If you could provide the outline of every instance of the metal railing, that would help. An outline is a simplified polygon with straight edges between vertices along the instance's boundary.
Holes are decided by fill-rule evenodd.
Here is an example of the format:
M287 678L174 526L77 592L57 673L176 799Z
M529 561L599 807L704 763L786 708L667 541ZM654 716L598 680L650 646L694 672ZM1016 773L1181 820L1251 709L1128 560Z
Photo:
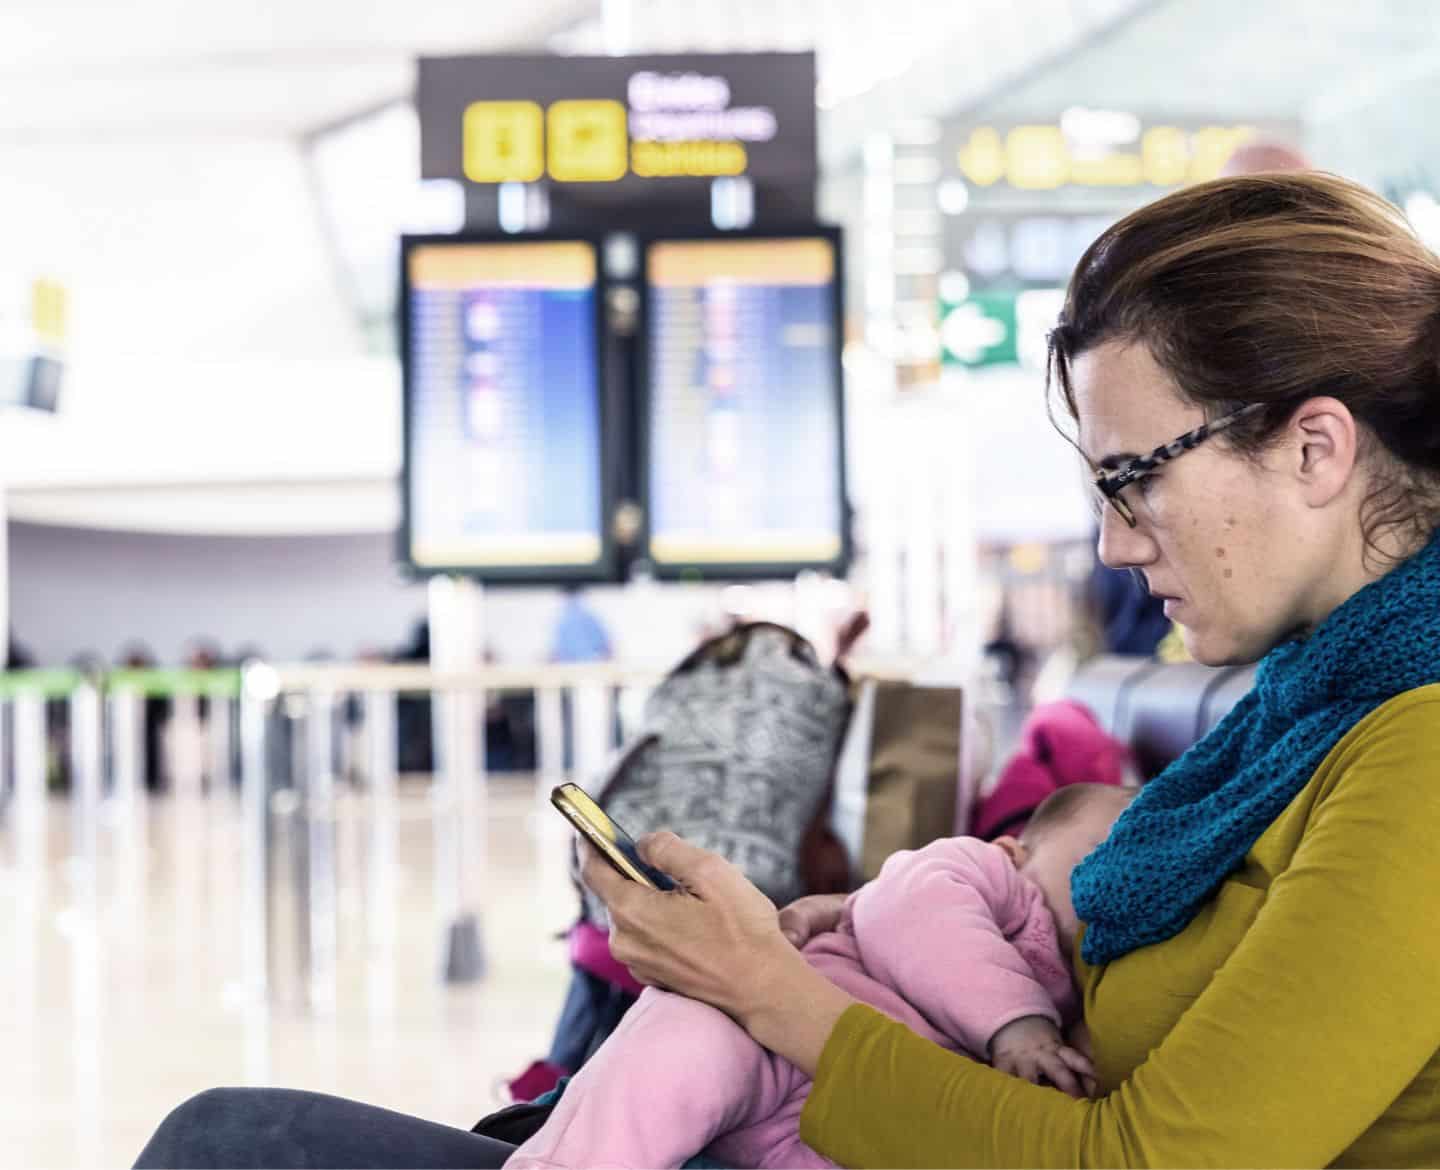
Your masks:
M237 671L14 672L0 675L0 829L14 838L21 868L43 866L48 819L58 806L47 799L47 777L63 757L69 777L69 856L80 879L93 884L106 825L143 826L148 765L145 702L165 699L171 709L171 795L177 801L234 801L240 825L240 980L249 999L294 998L320 1012L335 1006L340 934L339 802L352 796L365 807L368 945L393 944L395 903L384 891L395 873L399 838L397 705L405 699L428 700L434 770L426 778L433 864L438 977L457 984L481 978L486 964L477 901L484 888L487 791L483 725L487 697L520 692L534 694L537 816L551 787L574 775L583 781L599 778L619 741L637 732L645 696L666 670L606 663L438 670L421 665L314 665L281 667L254 662ZM863 663L870 676L916 677L914 663ZM62 753L47 735L47 707L67 746ZM144 838L128 847L144 854Z
M485 969L478 910L470 900L481 883L487 786L483 727L487 696L532 691L536 705L537 801L569 775L596 777L616 744L616 721L631 722L661 670L590 664L441 671L422 666L272 666L255 662L238 671L118 671L96 676L67 670L0 673L0 828L15 839L17 866L36 873L42 867L55 803L48 799L52 780L66 779L69 792L68 856L79 879L93 883L105 824L144 825L136 810L148 797L145 703L157 699L169 703L170 792L174 799L234 800L238 807L241 841L241 981L256 999L298 980L303 1000L318 1011L334 1006L339 943L338 796L351 789L367 804L370 943L394 938L393 902L378 892L396 866L398 792L397 703L405 698L429 700L433 771L427 778L435 873L433 899L441 928L438 970L451 983L477 980ZM572 765L566 759L566 708L571 725Z

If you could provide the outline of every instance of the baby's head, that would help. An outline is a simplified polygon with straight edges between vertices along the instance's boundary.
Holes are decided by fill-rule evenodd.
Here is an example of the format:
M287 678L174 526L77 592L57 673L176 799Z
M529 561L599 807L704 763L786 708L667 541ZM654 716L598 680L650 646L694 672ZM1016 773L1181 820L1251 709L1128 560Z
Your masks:
M1020 872L1038 885L1056 920L1061 946L1068 957L1079 928L1071 897L1070 878L1076 865L1106 839L1116 819L1135 795L1135 790L1107 784L1071 784L1050 795L1036 808L1020 837L998 837L994 843L1007 851Z

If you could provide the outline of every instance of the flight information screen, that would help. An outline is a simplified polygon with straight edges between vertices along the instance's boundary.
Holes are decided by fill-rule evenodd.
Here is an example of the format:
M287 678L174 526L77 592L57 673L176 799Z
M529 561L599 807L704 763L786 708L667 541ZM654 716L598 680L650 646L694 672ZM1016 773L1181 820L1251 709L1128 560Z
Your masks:
M406 328L404 348L407 425L407 538L409 559L418 569L455 569L534 578L583 576L601 567L606 554L602 511L598 251L593 242L565 240L476 242L407 240L404 247Z
M846 554L839 348L838 234L650 241L646 249L647 481L648 553L658 567L783 573L806 567L841 568Z

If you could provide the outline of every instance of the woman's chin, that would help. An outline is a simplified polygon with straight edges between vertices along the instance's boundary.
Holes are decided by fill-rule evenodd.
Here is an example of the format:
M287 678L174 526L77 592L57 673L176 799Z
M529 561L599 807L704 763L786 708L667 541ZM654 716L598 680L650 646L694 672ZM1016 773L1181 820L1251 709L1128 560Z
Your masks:
M1223 666L1229 662L1224 648L1216 644L1216 640L1206 636L1204 632L1187 625L1177 623L1182 641L1189 655L1195 662L1209 666Z
M1254 663L1264 656L1266 647L1252 649L1233 636L1217 635L1211 631L1198 630L1186 625L1179 625L1181 638L1190 656L1195 662L1212 667L1243 665Z

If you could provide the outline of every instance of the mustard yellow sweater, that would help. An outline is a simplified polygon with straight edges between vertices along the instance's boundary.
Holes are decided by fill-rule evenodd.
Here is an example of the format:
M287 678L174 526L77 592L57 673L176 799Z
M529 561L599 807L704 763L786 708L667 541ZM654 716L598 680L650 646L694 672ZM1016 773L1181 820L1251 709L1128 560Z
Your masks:
M866 1006L845 1012L828 1040L800 1127L808 1144L847 1167L1440 1166L1440 685L1399 695L1364 719L1329 754L1309 783L1255 844L1243 865L1181 934L1094 969L1080 963L1078 973L1103 1096L1083 1102L1003 1074L928 1043Z

